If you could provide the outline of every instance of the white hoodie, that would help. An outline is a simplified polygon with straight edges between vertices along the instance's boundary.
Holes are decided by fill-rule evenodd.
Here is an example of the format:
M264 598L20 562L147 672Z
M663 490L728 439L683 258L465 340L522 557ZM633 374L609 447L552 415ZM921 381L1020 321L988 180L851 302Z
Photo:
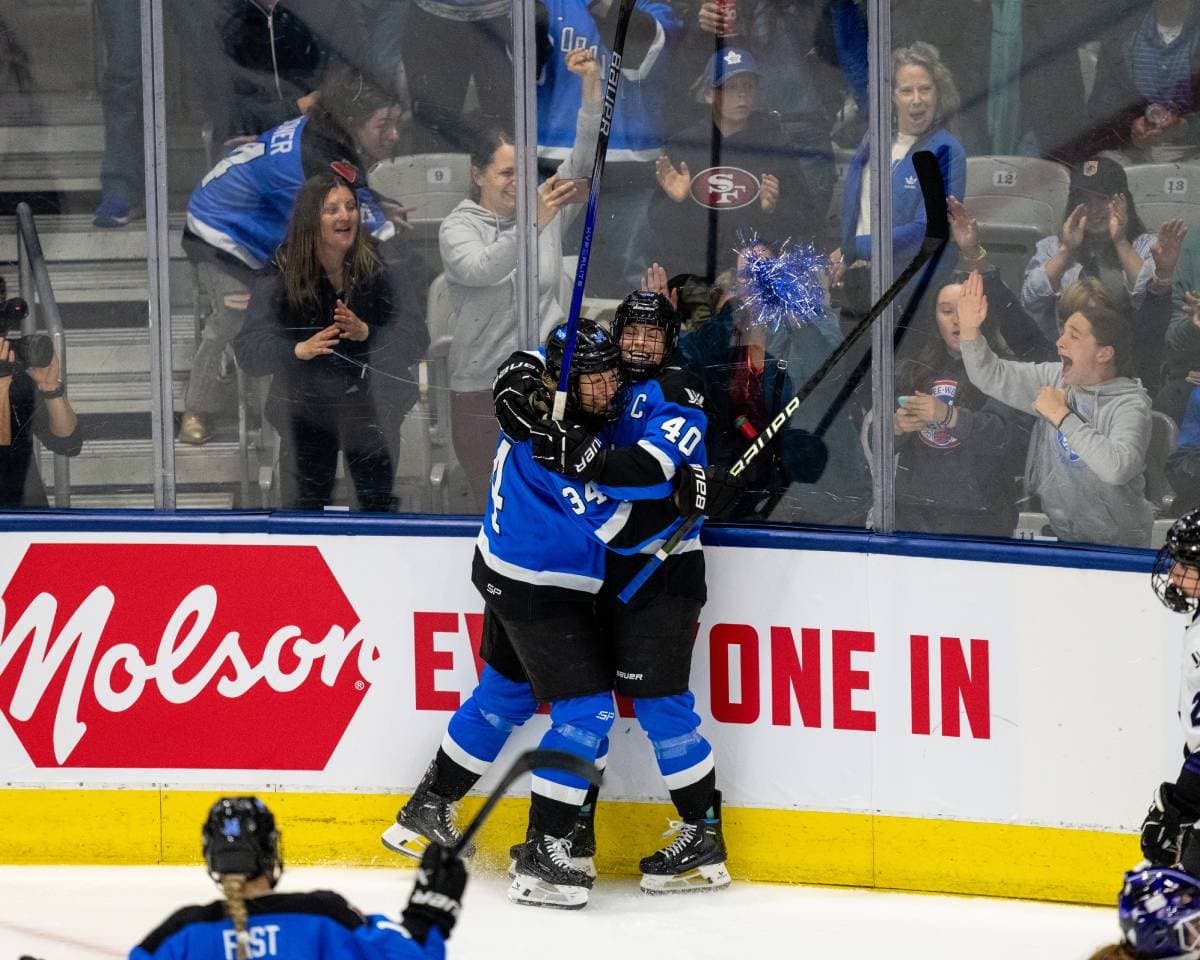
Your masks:
M517 348L518 327L515 316L518 237L515 218L503 218L470 199L462 201L443 221L438 234L451 311L450 324L453 338L449 358L450 388L455 391L478 391L490 389L498 366ZM562 264L562 237L564 226L579 213L580 204L566 206L538 236L539 274L538 302L540 340L544 340L551 329L565 318L559 295ZM585 177L590 171L600 119L600 104L584 104L577 115L576 139L571 153L556 171L561 178Z

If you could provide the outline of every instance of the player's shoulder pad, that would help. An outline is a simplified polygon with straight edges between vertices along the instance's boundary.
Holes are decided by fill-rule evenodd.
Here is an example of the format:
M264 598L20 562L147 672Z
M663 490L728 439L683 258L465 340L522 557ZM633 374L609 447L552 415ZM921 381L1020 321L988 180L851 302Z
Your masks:
M662 368L656 378L665 401L703 410L705 406L704 399L703 381L688 368L676 365L670 365Z
M218 900L206 905L191 905L180 908L153 931L138 945L145 953L154 954L167 940L187 927L194 924L219 921L227 917L224 900Z
M272 894L247 901L249 913L255 915L274 913L300 914L325 917L347 929L357 929L367 922L363 914L350 905L342 895L330 890L316 890L311 892Z

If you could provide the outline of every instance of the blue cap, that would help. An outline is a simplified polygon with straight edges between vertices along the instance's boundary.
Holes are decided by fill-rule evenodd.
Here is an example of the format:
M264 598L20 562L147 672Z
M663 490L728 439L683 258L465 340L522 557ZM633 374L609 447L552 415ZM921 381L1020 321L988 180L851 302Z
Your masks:
M706 81L710 87L721 87L729 78L742 73L751 73L757 76L761 75L751 54L744 49L728 47L714 53L708 62L705 73Z

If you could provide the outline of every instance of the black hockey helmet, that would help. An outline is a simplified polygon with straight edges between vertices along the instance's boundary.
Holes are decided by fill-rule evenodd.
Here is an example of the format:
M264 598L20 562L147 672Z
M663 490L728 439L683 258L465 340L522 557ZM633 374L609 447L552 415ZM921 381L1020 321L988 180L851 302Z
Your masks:
M215 879L224 874L243 874L250 880L265 875L269 877L273 886L281 874L283 867L279 835L273 814L256 796L223 797L211 807L202 830L203 853L210 875Z
M622 350L622 363L633 378L640 380L655 376L664 363L675 353L680 330L680 316L667 298L661 294L648 291L638 291L627 296L617 308L613 325L613 336L619 346L624 328L634 325L644 325L664 330L664 347L661 357L655 358L639 352L627 354Z
M608 409L603 413L588 412L583 408L579 378L581 374L615 372L618 388L623 380L620 350L612 336L599 324L592 319L580 318L577 326L575 344L570 364L567 393L569 411L579 417L604 420L613 419L617 414L616 391L610 399ZM545 349L547 375L557 384L561 373L567 342L567 324L563 323L554 328L548 336Z
M1186 513L1175 522L1167 533L1165 543L1156 556L1152 572L1152 588L1161 601L1174 612L1186 613L1195 611L1200 605L1200 600L1185 595L1170 579L1171 570L1176 563L1195 568L1200 572L1200 508Z

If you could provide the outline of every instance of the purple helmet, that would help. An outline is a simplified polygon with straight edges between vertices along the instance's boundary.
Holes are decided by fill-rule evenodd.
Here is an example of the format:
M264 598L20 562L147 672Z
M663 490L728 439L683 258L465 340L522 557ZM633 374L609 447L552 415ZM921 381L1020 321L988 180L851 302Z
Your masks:
M1138 958L1173 958L1177 960L1197 960L1200 956L1200 881L1179 870L1167 868L1152 868L1127 872L1118 902L1119 920L1125 942Z

